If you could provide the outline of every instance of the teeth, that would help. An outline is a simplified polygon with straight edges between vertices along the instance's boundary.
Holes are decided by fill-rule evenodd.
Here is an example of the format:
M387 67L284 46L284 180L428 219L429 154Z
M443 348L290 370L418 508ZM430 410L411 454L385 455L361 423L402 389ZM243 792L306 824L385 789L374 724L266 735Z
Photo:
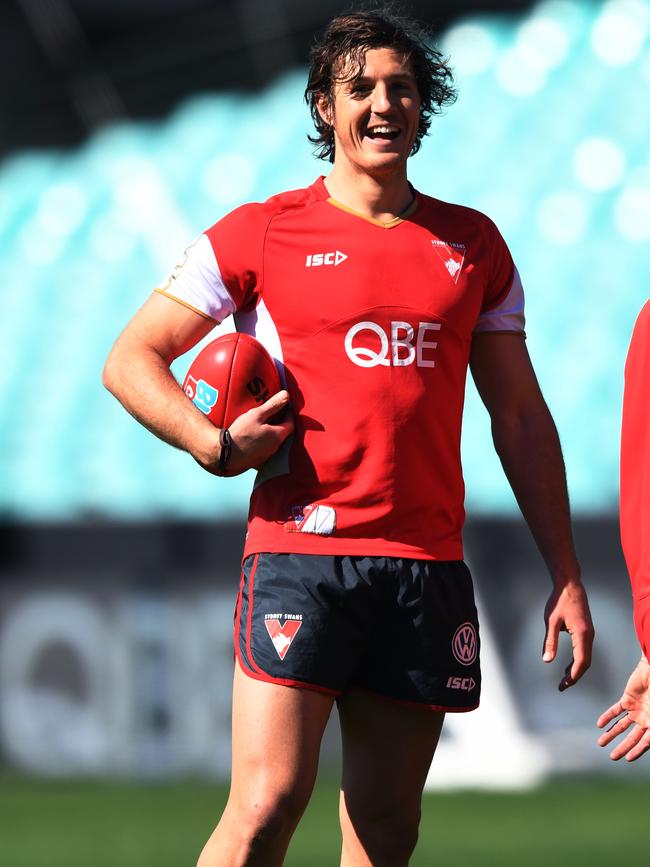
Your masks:
M370 129L369 132L376 133L381 133L379 134L398 132L398 128L387 126L378 126Z

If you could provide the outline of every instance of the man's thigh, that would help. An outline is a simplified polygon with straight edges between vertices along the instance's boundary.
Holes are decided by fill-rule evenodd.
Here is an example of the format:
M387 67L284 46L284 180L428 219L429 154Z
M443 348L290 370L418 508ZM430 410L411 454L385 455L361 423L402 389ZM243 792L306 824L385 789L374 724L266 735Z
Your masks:
M442 712L403 706L362 692L353 691L338 700L342 740L342 754L343 758L342 787L355 796L367 797L368 803L380 804L405 799L418 805L423 788L439 738L445 716Z
M308 801L315 781L321 738L334 701L331 697L317 692L259 681L248 677L236 662L233 693L232 775L229 801L219 823L204 847L197 867L251 863L273 867L281 865L292 833Z
M363 692L353 691L338 700L342 739L343 761L340 813L344 841L342 865L391 865L406 863L417 838L422 792L442 728L444 713L423 708L406 707Z
M236 662L233 690L231 798L248 800L254 798L265 800L282 797L308 798L316 776L321 739L333 704L333 697L312 690L282 686L253 679L247 676Z

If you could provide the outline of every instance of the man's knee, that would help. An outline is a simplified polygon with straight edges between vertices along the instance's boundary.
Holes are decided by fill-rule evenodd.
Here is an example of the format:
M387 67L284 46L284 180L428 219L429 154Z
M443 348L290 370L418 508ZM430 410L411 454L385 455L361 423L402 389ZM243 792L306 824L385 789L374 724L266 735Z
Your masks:
M211 867L215 864L281 864L293 832L308 801L308 794L303 791L289 791L276 788L258 790L252 782L242 793L232 792L225 810L217 827L204 848L197 863L197 867Z
M308 793L294 790L275 790L256 792L252 791L238 798L232 809L232 823L243 843L252 852L259 851L277 845L282 845L288 842L308 802Z
M390 805L372 808L372 805L352 804L346 801L347 815L355 834L371 861L379 867L393 867L407 864L417 844L420 818L420 806Z

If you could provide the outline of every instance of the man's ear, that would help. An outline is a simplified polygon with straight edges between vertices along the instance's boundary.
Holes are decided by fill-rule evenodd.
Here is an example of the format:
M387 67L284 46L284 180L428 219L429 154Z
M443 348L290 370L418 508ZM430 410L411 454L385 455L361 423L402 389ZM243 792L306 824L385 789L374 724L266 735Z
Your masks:
M321 94L316 101L316 105L319 113L324 122L330 126L333 126L333 109L331 100L327 94Z

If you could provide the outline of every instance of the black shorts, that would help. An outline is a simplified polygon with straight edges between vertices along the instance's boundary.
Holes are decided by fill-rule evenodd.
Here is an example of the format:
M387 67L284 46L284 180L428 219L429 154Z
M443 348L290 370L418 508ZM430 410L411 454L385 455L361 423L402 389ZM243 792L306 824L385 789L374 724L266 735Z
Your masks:
M471 574L463 561L438 561L401 558L262 553L250 556L244 562L235 615L235 651L243 671L251 677L278 684L310 688L339 697L351 688L368 690L393 701L452 712L471 710L478 706L480 690L479 637Z

